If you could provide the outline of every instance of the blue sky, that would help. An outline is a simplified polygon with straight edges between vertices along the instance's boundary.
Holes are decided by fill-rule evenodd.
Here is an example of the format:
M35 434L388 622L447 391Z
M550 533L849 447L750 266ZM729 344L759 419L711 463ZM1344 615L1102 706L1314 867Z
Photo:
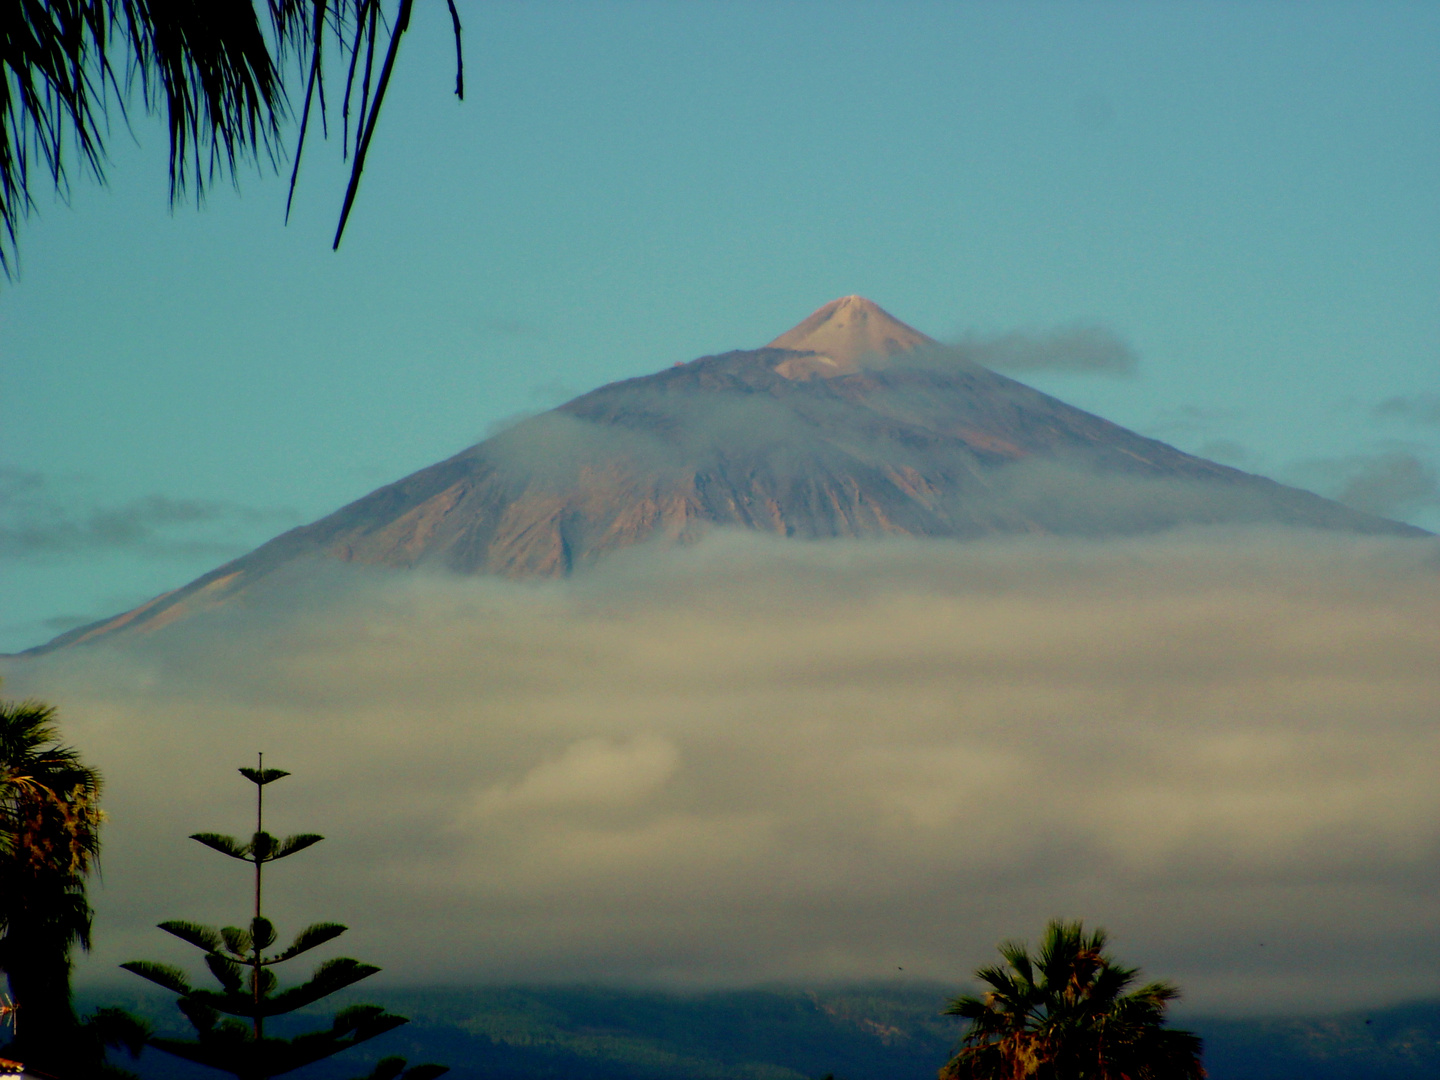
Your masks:
M22 235L22 277L0 288L0 650L29 647L78 621L115 613L482 437L492 426L598 385L715 351L762 344L835 296L860 292L935 337L1096 322L1127 339L1141 360L1130 379L1033 372L1026 381L1134 429L1279 479L1373 503L1406 520L1440 530L1440 99L1440 9L1431 4L461 3L467 54L467 101L454 101L451 44L443 4L420 5L341 253L328 251L344 178L335 143L311 145L291 225L283 225L284 181L252 171L211 191L203 210L166 207L163 130L151 121L115 125L108 187L77 177L67 205L46 195Z

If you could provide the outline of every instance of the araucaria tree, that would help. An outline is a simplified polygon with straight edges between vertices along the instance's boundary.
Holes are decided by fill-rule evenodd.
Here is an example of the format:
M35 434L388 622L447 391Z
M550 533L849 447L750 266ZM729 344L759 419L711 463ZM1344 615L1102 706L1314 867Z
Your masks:
M974 976L988 987L983 996L964 995L953 1000L944 1012L970 1021L959 1051L940 1071L941 1080L1199 1080L1207 1075L1201 1064L1201 1040L1190 1032L1164 1028L1167 1006L1180 995L1174 985L1155 981L1127 993L1139 970L1121 966L1103 952L1108 941L1103 928L1087 934L1080 922L1050 921L1036 955L1022 942L1006 941L999 948L1005 964L981 967Z
M240 1080L265 1080L329 1057L408 1022L374 1005L355 1005L335 1013L329 1028L282 1039L265 1033L266 1020L296 1011L376 973L379 968L344 957L322 962L306 982L280 989L272 968L341 935L347 928L335 923L316 923L302 930L286 948L271 952L277 933L262 911L264 866L303 850L323 839L315 834L294 835L281 840L263 831L264 787L289 773L263 767L263 756L255 769L241 768L240 773L257 787L256 831L248 842L215 833L195 833L192 838L225 855L254 865L254 914L247 927L214 928L186 921L163 922L159 927L204 951L206 965L221 987L217 990L191 987L185 972L169 965L134 961L121 966L179 995L177 1005L195 1029L195 1039L150 1037L149 1045L182 1058L232 1074ZM439 1065L421 1065L406 1070L404 1059L382 1059L365 1080L431 1080L449 1070Z

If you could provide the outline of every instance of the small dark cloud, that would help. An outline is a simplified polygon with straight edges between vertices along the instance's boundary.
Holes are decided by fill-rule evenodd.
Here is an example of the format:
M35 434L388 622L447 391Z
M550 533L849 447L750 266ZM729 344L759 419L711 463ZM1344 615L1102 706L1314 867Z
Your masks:
M1399 420L1428 425L1440 425L1440 394L1417 394L1405 396L1394 396L1386 399L1373 406L1371 413L1374 418L1390 420Z
M1134 375L1138 367L1138 357L1129 343L1109 328L1097 324L1073 323L1042 331L1014 331L991 337L971 336L960 340L956 345L970 360L995 370L1021 372L1054 371L1126 377Z
M1421 509L1440 506L1440 476L1434 466L1408 451L1392 450L1384 453L1308 461L1299 466L1297 471L1338 501L1355 509L1384 516L1393 516Z
M297 516L293 511L255 508L223 500L179 499L154 493L111 505L97 504L90 493L59 492L42 473L13 470L0 471L0 494L5 498L0 510L0 558L53 558L107 550L125 550L156 558L230 557L244 550L248 539L236 534L252 527L293 522Z

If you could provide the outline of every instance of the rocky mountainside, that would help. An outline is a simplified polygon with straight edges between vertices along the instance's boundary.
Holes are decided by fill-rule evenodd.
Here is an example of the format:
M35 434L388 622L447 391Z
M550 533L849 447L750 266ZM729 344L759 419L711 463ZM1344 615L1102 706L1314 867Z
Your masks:
M223 601L284 566L315 557L395 567L434 565L459 572L521 576L569 574L625 547L654 539L687 542L720 525L801 538L908 536L970 538L1011 534L1126 535L1186 525L1275 524L1372 534L1425 535L1420 529L1354 511L1316 495L1195 457L1101 419L980 366L895 319L870 301L851 296L830 303L764 348L709 356L592 391L288 533L182 587L120 616L69 632L32 652L160 626Z

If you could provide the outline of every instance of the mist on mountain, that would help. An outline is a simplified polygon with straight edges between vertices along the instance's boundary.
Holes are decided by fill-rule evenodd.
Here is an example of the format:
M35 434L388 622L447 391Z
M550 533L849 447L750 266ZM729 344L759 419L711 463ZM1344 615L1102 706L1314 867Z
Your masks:
M1342 1007L1402 999L1436 990L1430 932L1440 797L1433 779L1440 567L1433 541L1231 526L1119 540L838 540L803 544L740 530L716 530L692 545L642 544L571 578L517 580L317 562L276 573L244 601L197 614L172 633L123 638L6 665L7 691L61 700L70 736L105 771L110 822L95 947L82 976L111 979L117 961L156 953L153 924L165 916L234 921L235 888L184 835L240 827L245 811L222 780L257 750L306 780L266 806L277 830L308 828L328 835L301 877L279 871L268 894L285 925L322 913L353 926L350 947L405 983L563 983L687 987L905 977L951 981L991 956L995 942L1065 914L1108 926L1153 975L1179 980L1196 1009Z

